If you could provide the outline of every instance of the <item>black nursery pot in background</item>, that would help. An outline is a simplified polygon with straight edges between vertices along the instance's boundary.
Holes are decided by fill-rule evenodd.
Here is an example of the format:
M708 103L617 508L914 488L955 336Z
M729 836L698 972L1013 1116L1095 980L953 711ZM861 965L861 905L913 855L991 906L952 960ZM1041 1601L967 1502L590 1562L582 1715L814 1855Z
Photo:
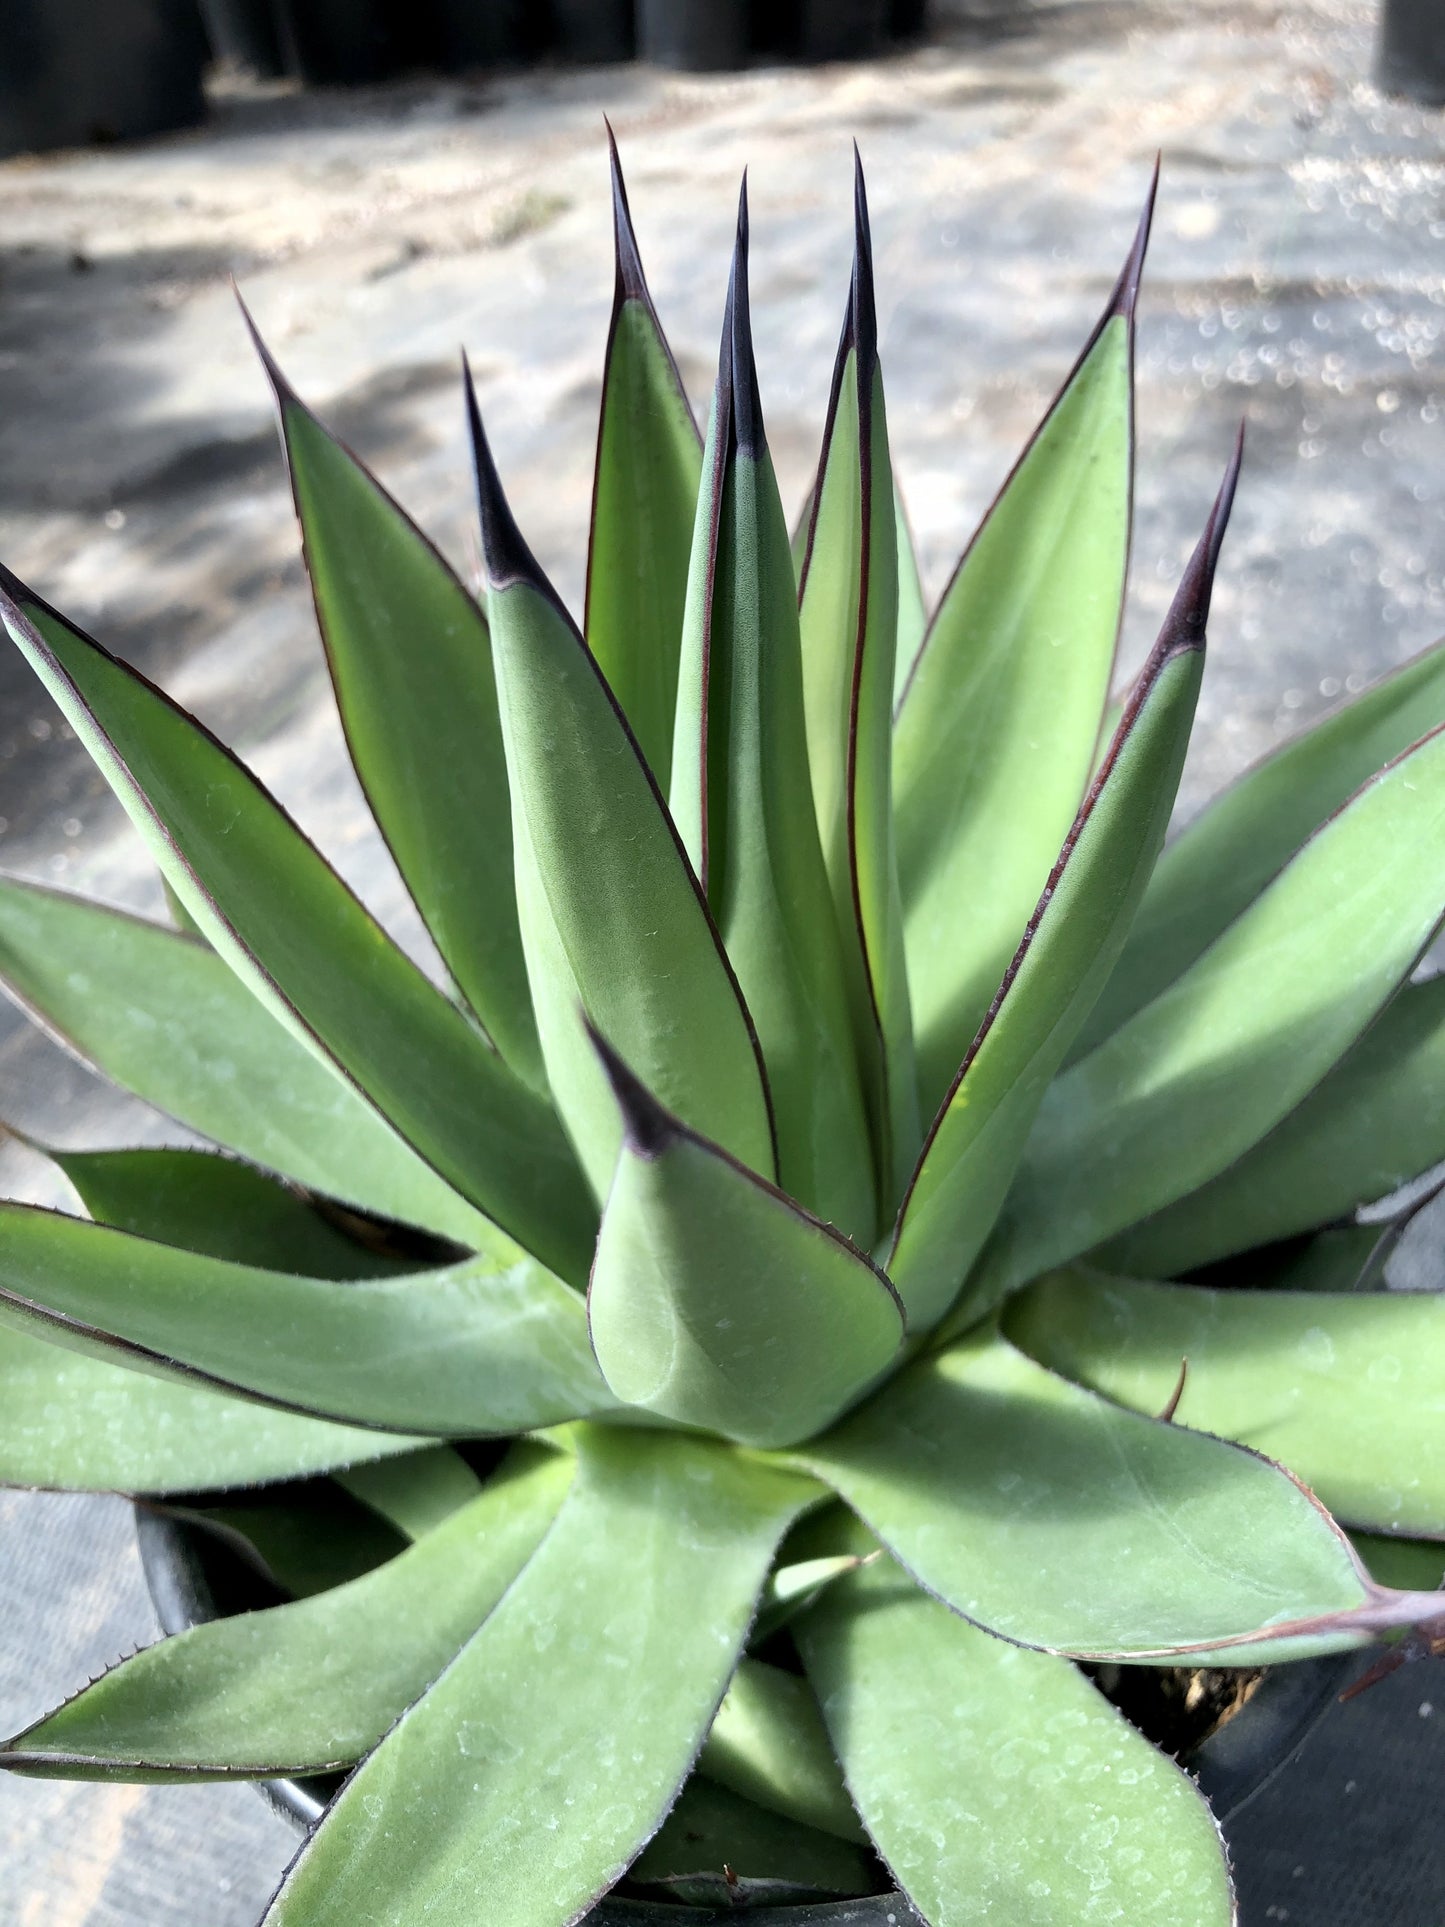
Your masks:
M1289 1663L1269 1670L1236 1715L1182 1759L1222 1823L1257 1793L1302 1743L1354 1670L1355 1656L1347 1654ZM226 1603L238 1569L237 1559L211 1532L140 1505L136 1509L137 1542L145 1579L162 1629L169 1636L218 1617L217 1595ZM745 1917L749 1927L924 1927L905 1897L896 1893L801 1905L710 1908L610 1897L588 1915L583 1927L721 1927ZM258 1784L258 1790L275 1810L302 1831L316 1823L338 1782L277 1780Z
M1445 104L1445 0L1383 0L1376 71L1377 82L1384 92L1403 95L1431 105Z
M203 118L202 72L208 52L195 0L7 0L0 18L0 156L112 140L132 139L193 124Z

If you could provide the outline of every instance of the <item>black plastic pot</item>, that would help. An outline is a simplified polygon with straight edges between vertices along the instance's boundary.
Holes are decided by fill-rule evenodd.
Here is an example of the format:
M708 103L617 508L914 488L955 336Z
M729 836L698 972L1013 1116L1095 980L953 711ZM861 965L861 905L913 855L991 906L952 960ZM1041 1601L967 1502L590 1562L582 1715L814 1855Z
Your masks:
M1376 69L1377 82L1384 92L1403 95L1431 105L1445 104L1445 4L1440 0L1383 0Z
M671 68L698 71L737 69L747 65L750 49L748 0L637 0L637 53L642 60Z
M866 58L879 52L885 43L889 24L889 0L802 0L800 53L803 59L817 62Z
M1330 1705L1355 1667L1354 1656L1346 1654L1278 1667L1267 1673L1241 1712L1184 1759L1221 1822L1239 1810L1290 1757ZM137 1542L144 1574L160 1624L168 1636L218 1617L211 1576L226 1572L227 1555L212 1536L192 1525L138 1506L136 1513ZM896 1893L841 1902L746 1909L749 1927L923 1927L904 1897ZM738 1907L717 1911L610 1897L589 1915L584 1927L721 1927L740 1918ZM321 1818L336 1783L280 1780L258 1783L258 1790L277 1811L303 1832Z
M194 0L23 0L8 0L3 18L3 50L0 54L0 155L141 137L200 122L206 111L201 81L208 49Z
M386 78L399 64L397 38L382 0L277 0L277 26L284 69L311 84L365 84Z
M199 10L214 57L264 78L275 78L285 71L273 0L199 0Z
M550 24L553 49L562 60L588 64L625 61L633 56L636 46L636 35L633 0L550 0Z

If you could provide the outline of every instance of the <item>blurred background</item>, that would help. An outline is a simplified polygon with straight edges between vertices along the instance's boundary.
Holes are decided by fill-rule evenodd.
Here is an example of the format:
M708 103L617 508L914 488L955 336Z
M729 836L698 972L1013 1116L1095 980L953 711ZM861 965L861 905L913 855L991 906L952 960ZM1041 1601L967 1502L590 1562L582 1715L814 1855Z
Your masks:
M283 369L470 575L474 561L457 349L469 349L500 465L524 528L574 610L580 607L599 379L613 280L603 112L616 126L647 272L697 407L708 402L740 170L751 167L754 315L769 436L790 506L811 480L849 272L852 138L869 171L891 436L929 587L935 593L1093 323L1128 246L1156 151L1164 178L1140 317L1138 510L1125 666L1142 655L1199 529L1241 414L1250 423L1246 472L1218 586L1200 727L1180 806L1185 814L1254 756L1445 631L1445 377L1445 0L912 0L549 0L204 0L0 0L0 352L0 558L234 743L418 954L423 942L343 764L263 381L227 286L234 274ZM1338 1712L1232 1829L1245 1925L1440 1927L1445 1677L1416 1666ZM143 1789L0 1780L0 1927L250 1927L286 1862L291 1837L246 1788ZM123 1502L0 1492L0 1729L14 1730L154 1631ZM160 885L90 764L22 663L0 653L0 864L160 914ZM173 1125L109 1095L6 1010L0 1014L0 1116L67 1144L182 1141ZM0 1151L0 1180L12 1194L59 1202L37 1161L12 1143Z

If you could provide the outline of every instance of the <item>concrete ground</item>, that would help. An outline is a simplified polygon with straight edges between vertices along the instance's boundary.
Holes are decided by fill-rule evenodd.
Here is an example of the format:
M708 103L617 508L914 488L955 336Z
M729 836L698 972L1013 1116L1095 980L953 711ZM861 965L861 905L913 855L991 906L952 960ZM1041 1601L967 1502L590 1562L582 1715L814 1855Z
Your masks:
M1358 0L1003 0L944 7L930 44L875 65L691 80L634 67L431 82L316 96L222 88L206 129L142 146L0 164L0 557L235 742L383 913L400 915L399 892L342 767L263 384L226 285L234 273L282 365L466 568L472 551L456 350L469 348L498 456L524 527L574 608L580 597L598 379L612 281L602 111L617 126L652 287L698 403L709 389L739 171L752 166L754 310L769 431L789 499L800 498L815 451L849 267L850 138L858 137L870 175L892 437L930 584L935 590L1092 322L1126 249L1155 151L1163 150L1163 190L1141 316L1139 502L1129 654L1138 657L1197 532L1241 413L1249 418L1249 461L1220 582L1198 744L1185 781L1186 810L1252 756L1445 630L1445 495L1440 488L1445 182L1441 115L1383 100L1369 87L1370 9ZM291 1850L287 1833L244 1788L134 1789L0 1781L0 1924L9 1927L248 1927ZM1342 1712L1236 1829L1248 1927L1274 1921L1438 1927L1442 1880L1419 1791L1445 1776L1445 1719L1431 1718L1430 1678L1410 1672ZM11 1731L154 1630L119 1501L0 1494L0 1728ZM149 908L160 900L152 874L107 794L22 664L0 655L0 864ZM0 1035L0 1114L79 1144L176 1133L115 1099L8 1018ZM34 1163L4 1152L7 1185L41 1196Z

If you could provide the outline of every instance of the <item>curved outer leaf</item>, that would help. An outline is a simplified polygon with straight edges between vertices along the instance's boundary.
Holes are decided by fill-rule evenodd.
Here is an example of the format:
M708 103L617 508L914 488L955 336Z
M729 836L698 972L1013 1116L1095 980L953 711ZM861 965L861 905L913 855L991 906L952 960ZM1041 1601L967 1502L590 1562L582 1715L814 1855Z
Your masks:
M847 1794L811 1689L796 1674L744 1657L733 1677L698 1759L698 1771L742 1797L816 1829L856 1844L867 1841Z
M426 1164L363 1099L285 1029L208 946L116 909L0 875L0 987L61 1044L113 1080L192 1129L315 1190L499 1255L517 1249Z
M439 1445L398 1458L339 1472L334 1479L346 1492L408 1539L417 1541L473 1500L483 1485L466 1460L450 1446Z
M1371 775L1445 720L1445 644L1441 642L1254 766L1206 807L1164 851L1118 965L1082 1034L1075 1052L1080 1057L1171 984L1260 892L1306 838Z
M1187 748L1200 683L1211 586L1239 468L1238 445L1218 498L1157 641L990 1011L944 1098L901 1206L887 1267L917 1329L931 1327L948 1308L994 1224L1048 1085L1117 956L1165 834Z
M518 923L513 879L508 788L487 625L479 606L430 541L361 463L299 399L268 352L243 304L241 309L274 395L320 630L348 747L371 809L405 884L453 979L505 1060L531 1085L545 1087Z
M295 1863L266 1918L267 1927L350 1927L361 1918L376 1927L473 1927L479 1921L546 1927L575 1918L619 1877L670 1808L727 1684L776 1545L790 1520L816 1496L816 1488L707 1442L587 1429L575 1484L551 1533L480 1631L356 1773Z
M305 1600L201 1624L124 1660L57 1710L0 1747L0 1767L35 1776L148 1782L266 1777L280 1773L315 1773L349 1766L366 1753L455 1657L541 1543L567 1493L573 1461L540 1448L523 1448L486 1489L423 1540L360 1578Z
M652 774L581 636L527 548L503 495L468 377L467 391L508 765L511 776L519 897L545 1058L558 1105L597 1195L605 1196L619 1152L617 1112L584 1029L583 1013L685 1119L755 1169L772 1171L773 1151L767 1092L757 1042L738 984Z
M876 1236L873 1158L851 1027L844 971L813 805L796 596L783 514L765 436L751 342L747 287L747 211L744 185L691 563L671 783L671 810L708 898L758 1031L770 1081L777 1126L778 1180L791 1196L865 1246Z
M1405 1533L1445 1534L1445 1296L1419 1293L1219 1290L1122 1280L1076 1266L1039 1282L1009 1308L1009 1336L1044 1364L1137 1411L1158 1412L1178 1379L1181 1358L1189 1361L1176 1422L1249 1445L1290 1467L1331 1510L1352 1524Z
M240 1161L208 1152L167 1148L73 1152L46 1148L45 1153L68 1177L94 1221L197 1253L316 1278L339 1280L394 1275L418 1266L369 1248L336 1228L303 1194Z
M897 532L874 303L871 242L862 169L855 150L855 257L849 306L837 357L799 598L807 750L813 797L846 976L854 1035L872 1131L880 1197L889 1205L900 1195L918 1150L920 1126L891 799L892 696L899 613L899 546L908 539Z
M1069 1662L997 1641L922 1594L890 1560L841 1582L799 1621L799 1640L851 1788L887 1864L932 1927L970 1927L987 1919L1039 1927L1090 1927L1146 1921L1153 1927L1230 1927L1235 1915L1224 1848L1209 1809L1185 1773L1135 1730Z
M61 1490L117 1491L158 1495L222 1489L300 1477L416 1449L426 1440L325 1422L254 1403L199 1384L160 1378L0 1324L0 1485Z
M623 1148L604 1214L588 1298L591 1338L598 1362L613 1391L627 1404L758 1447L792 1443L827 1425L877 1379L898 1353L904 1330L903 1312L889 1282L859 1250L709 1142L686 1130L599 1039L598 1043L623 1121Z
M314 1416L428 1435L507 1434L613 1408L612 1401L587 1350L584 1305L576 1294L526 1259L504 1270L479 1257L442 1270L344 1283L298 1277L201 1256L30 1206L0 1204L0 1322L88 1352L119 1350L143 1368L179 1373Z
M1220 1663L1252 1664L1363 1644L1375 1631L1439 1612L1428 1596L1381 1594L1360 1571L1344 1537L1306 1491L1271 1463L1217 1439L1137 1415L1056 1377L987 1329L955 1348L914 1366L827 1436L794 1453L797 1463L832 1485L921 1585L976 1624L1020 1644L1092 1658L1154 1657L1220 1651Z
M979 1026L1088 784L1122 611L1130 532L1134 313L1155 194L1152 183L1135 242L1106 309L1079 361L963 556L937 610L899 702L894 741L894 791L908 965L924 1107L938 1102Z
M616 145L609 125L616 267L614 300L605 364L593 494L584 627L588 644L663 793L669 781L681 635L692 532L701 473L701 439L673 356L663 333L643 273Z
M499 1226L563 1275L578 1276L591 1244L588 1201L564 1135L544 1100L528 1089L385 933L248 770L179 706L31 595L13 578L0 574L0 617L80 737L209 941L275 1016L347 1077L429 1164Z
M1099 1254L1100 1267L1145 1277L1166 1277L1349 1215L1445 1159L1445 980L1445 975L1405 987L1330 1074L1273 1131L1218 1177L1112 1241Z
M629 1870L629 1883L665 1890L667 1897L714 1910L806 1902L824 1894L851 1898L881 1887L879 1864L872 1852L758 1806L709 1779L693 1775L659 1831Z
M1105 1241L1218 1175L1302 1101L1372 1022L1428 944L1445 908L1445 734L1442 729L1385 769L1312 837L1278 877L1172 987L1051 1086L983 1268L995 1294Z

